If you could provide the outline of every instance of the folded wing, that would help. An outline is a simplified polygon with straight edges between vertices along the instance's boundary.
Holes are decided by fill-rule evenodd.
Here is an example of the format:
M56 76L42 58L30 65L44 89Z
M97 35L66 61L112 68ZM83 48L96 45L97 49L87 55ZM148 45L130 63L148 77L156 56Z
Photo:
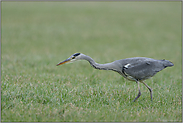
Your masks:
M165 68L163 64L161 62L153 61L141 61L143 62L132 64L127 64L123 67L123 71L126 76L130 78L133 78L138 81L140 80L144 80L149 78L153 76L158 72L164 69Z

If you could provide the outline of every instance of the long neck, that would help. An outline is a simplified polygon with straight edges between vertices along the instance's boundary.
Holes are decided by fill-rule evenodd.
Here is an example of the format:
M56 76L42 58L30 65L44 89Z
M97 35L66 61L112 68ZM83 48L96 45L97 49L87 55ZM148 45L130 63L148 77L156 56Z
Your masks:
M96 69L103 70L114 70L113 64L111 63L103 64L99 64L94 61L91 57L85 55L82 59L87 60L91 65L93 67Z

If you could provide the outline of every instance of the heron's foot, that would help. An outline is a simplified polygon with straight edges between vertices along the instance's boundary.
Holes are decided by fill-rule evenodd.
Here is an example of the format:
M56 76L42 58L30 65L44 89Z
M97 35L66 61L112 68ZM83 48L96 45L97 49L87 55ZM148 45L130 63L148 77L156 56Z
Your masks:
M139 89L139 92L137 96L133 101L134 103L141 95L141 91Z
M151 100L153 103L152 92L151 94Z
M152 89L150 87L148 88L150 92L151 101L153 101L152 94Z

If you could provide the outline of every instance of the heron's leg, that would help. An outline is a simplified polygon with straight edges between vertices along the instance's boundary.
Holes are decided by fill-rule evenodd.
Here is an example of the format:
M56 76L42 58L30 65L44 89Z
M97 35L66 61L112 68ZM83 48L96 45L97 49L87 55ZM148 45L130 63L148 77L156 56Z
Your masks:
M152 90L147 84L142 81L141 81L149 90L150 91L151 101L153 101L152 94Z
M134 100L134 103L141 95L140 86L138 81L135 82L139 85L138 86L139 92L137 96Z

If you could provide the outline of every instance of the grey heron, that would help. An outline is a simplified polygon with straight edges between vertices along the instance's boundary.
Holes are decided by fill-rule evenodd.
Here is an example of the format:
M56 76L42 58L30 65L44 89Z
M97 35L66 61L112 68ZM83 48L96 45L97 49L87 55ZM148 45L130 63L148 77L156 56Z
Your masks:
M151 101L152 99L152 89L143 81L145 80L151 77L152 77L158 72L164 69L164 68L173 66L175 65L171 62L167 60L158 60L150 58L142 57L136 57L123 59L114 61L114 62L103 64L99 64L97 63L90 57L81 53L76 53L72 55L67 59L57 64L56 66L62 65L62 64L75 61L78 60L87 60L91 65L93 67L96 69L103 70L111 70L117 72L125 78L131 81L135 81L138 85L138 94L134 100L134 103L141 95L141 93L139 83L140 82L142 83L149 89L150 93Z

